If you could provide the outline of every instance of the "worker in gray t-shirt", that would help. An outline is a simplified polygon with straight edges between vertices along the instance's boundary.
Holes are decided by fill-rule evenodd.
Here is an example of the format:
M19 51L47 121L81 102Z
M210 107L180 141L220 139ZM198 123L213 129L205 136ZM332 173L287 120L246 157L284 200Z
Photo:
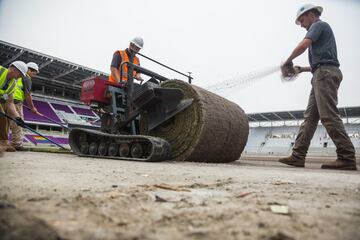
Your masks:
M23 106L25 100L27 104L33 114L43 115L38 111L34 105L31 94L31 78L36 76L39 72L39 68L37 64L33 62L27 63L28 69L26 76L18 79L16 85L16 89L14 93L14 101L16 110L20 117L24 119ZM18 151L22 151L27 150L23 146L23 131L22 127L14 123L16 122L10 122L10 128L12 136L11 141L11 145Z
M298 10L295 23L308 30L306 36L293 51L283 65L284 66L293 65L292 61L308 49L310 67L297 67L300 72L312 72L313 76L311 81L312 87L307 108L304 114L304 121L301 125L295 141L291 156L279 159L279 162L297 167L304 167L305 163L305 158L312 138L315 132L319 119L326 129L328 134L336 146L337 160L323 165L322 168L329 169L356 170L355 149L346 131L337 108L338 98L338 89L342 80L342 74L339 68L340 64L337 58L337 49L334 34L329 24L320 20L319 18L323 10L321 6L315 6L311 4L306 4Z
M29 94L31 93L31 89L32 81L30 77L28 76L24 76L26 77L21 78L23 85L23 89L21 90L23 90L25 94ZM15 100L15 103L17 103L17 100Z

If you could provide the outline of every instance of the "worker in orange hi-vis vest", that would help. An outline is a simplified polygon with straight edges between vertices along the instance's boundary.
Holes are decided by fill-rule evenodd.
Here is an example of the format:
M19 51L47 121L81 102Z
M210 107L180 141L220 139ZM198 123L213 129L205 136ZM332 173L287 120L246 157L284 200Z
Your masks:
M124 62L129 62L130 60L131 51L135 52L136 53L140 51L143 47L144 43L143 39L140 37L134 37L136 38L132 39L130 43L128 48L124 50L119 50L114 53L113 56L111 64L111 73L109 77L109 81L113 82L118 83L125 81L127 81L128 71L128 67L125 63L123 66L122 76L120 76L120 72L121 64ZM137 73L134 71L133 75L135 79L142 80L140 73ZM140 64L138 57L134 56L133 63L137 65L141 65Z

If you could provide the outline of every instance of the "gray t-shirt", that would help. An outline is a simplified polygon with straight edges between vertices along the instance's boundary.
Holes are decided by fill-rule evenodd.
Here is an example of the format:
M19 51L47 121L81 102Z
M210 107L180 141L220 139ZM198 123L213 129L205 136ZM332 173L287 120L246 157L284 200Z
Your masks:
M24 93L30 93L31 91L31 87L32 83L31 78L32 77L26 76L22 78L23 84L23 89Z
M312 40L312 44L309 48L309 61L310 65L313 69L319 64L330 64L338 66L340 65L337 56L337 49L334 34L329 24L320 20L311 25L305 37L306 38Z

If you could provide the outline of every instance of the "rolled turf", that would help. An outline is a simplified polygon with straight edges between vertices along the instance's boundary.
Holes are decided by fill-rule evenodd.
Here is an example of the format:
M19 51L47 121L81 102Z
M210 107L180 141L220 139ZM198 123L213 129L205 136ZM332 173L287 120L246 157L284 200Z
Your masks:
M144 127L140 127L143 135L150 135L166 139L170 144L172 149L171 154L171 160L221 163L234 161L239 159L241 154L245 147L247 140L249 131L248 118L242 109L236 104L211 92L194 85L178 80L173 80L162 83L162 87L167 88L177 88L182 89L185 95L185 99L193 98L193 102L191 106L149 132L146 132ZM139 124L143 126L146 124L146 117L143 116Z

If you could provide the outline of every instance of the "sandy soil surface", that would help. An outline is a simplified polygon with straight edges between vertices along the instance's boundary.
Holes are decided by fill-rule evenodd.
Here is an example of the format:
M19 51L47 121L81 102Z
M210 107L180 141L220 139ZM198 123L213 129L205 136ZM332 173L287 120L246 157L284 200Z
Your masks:
M295 168L284 166L276 162L274 158L248 158L229 164L214 164L171 162L151 163L132 162L83 158L68 154L55 154L27 152L6 153L0 160L0 239L270 239L359 239L360 213L360 171L341 171L321 170L319 161L310 161L305 168Z

